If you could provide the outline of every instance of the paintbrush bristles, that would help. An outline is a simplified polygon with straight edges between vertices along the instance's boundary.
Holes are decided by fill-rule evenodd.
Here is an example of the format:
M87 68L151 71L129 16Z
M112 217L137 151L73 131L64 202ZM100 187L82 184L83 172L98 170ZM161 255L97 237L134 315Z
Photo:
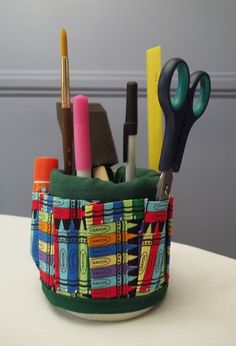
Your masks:
M61 50L61 54L62 58L64 56L68 57L67 41L67 35L65 30L63 29L65 28L62 28L60 34Z

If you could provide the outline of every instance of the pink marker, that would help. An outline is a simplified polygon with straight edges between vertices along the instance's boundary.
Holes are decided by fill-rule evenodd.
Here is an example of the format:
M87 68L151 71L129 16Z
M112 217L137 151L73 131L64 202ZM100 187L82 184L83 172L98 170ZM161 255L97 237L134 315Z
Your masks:
M89 119L88 104L88 97L81 95L79 95L73 98L73 115L74 137L74 143L75 163L75 167L77 176L91 178L91 160L90 137Z

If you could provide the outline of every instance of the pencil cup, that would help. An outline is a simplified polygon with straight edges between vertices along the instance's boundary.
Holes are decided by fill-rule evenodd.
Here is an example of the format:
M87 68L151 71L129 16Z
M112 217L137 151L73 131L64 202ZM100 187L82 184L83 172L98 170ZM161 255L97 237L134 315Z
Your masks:
M154 171L143 169L136 169L136 178L129 182L124 182L126 170L122 167L117 170L114 182L106 182L99 179L92 179L66 175L58 170L53 170L51 174L49 194L32 192L32 203L31 252L34 261L38 267L43 291L46 297L51 304L77 314L83 318L94 320L124 320L144 313L164 298L168 287L169 277L170 241L171 243L173 198L165 201L155 201L156 185L160 176Z

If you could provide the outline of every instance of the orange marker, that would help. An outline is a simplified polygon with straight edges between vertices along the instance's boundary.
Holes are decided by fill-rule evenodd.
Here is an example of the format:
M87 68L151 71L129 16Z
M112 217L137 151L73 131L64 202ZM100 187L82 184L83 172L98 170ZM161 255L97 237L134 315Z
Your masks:
M50 176L52 170L58 168L58 160L57 158L47 157L39 157L34 159L34 176L33 191L36 192L45 192L45 193L49 192Z

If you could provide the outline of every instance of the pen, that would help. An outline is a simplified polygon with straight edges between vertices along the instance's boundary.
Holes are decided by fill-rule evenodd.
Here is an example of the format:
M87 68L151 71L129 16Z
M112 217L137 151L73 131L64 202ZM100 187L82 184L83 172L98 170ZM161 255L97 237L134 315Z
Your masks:
M135 175L136 153L136 140L138 124L137 97L137 82L127 82L126 109L126 119L124 124L123 139L123 162L127 162L126 167L126 181L129 181L133 179Z

